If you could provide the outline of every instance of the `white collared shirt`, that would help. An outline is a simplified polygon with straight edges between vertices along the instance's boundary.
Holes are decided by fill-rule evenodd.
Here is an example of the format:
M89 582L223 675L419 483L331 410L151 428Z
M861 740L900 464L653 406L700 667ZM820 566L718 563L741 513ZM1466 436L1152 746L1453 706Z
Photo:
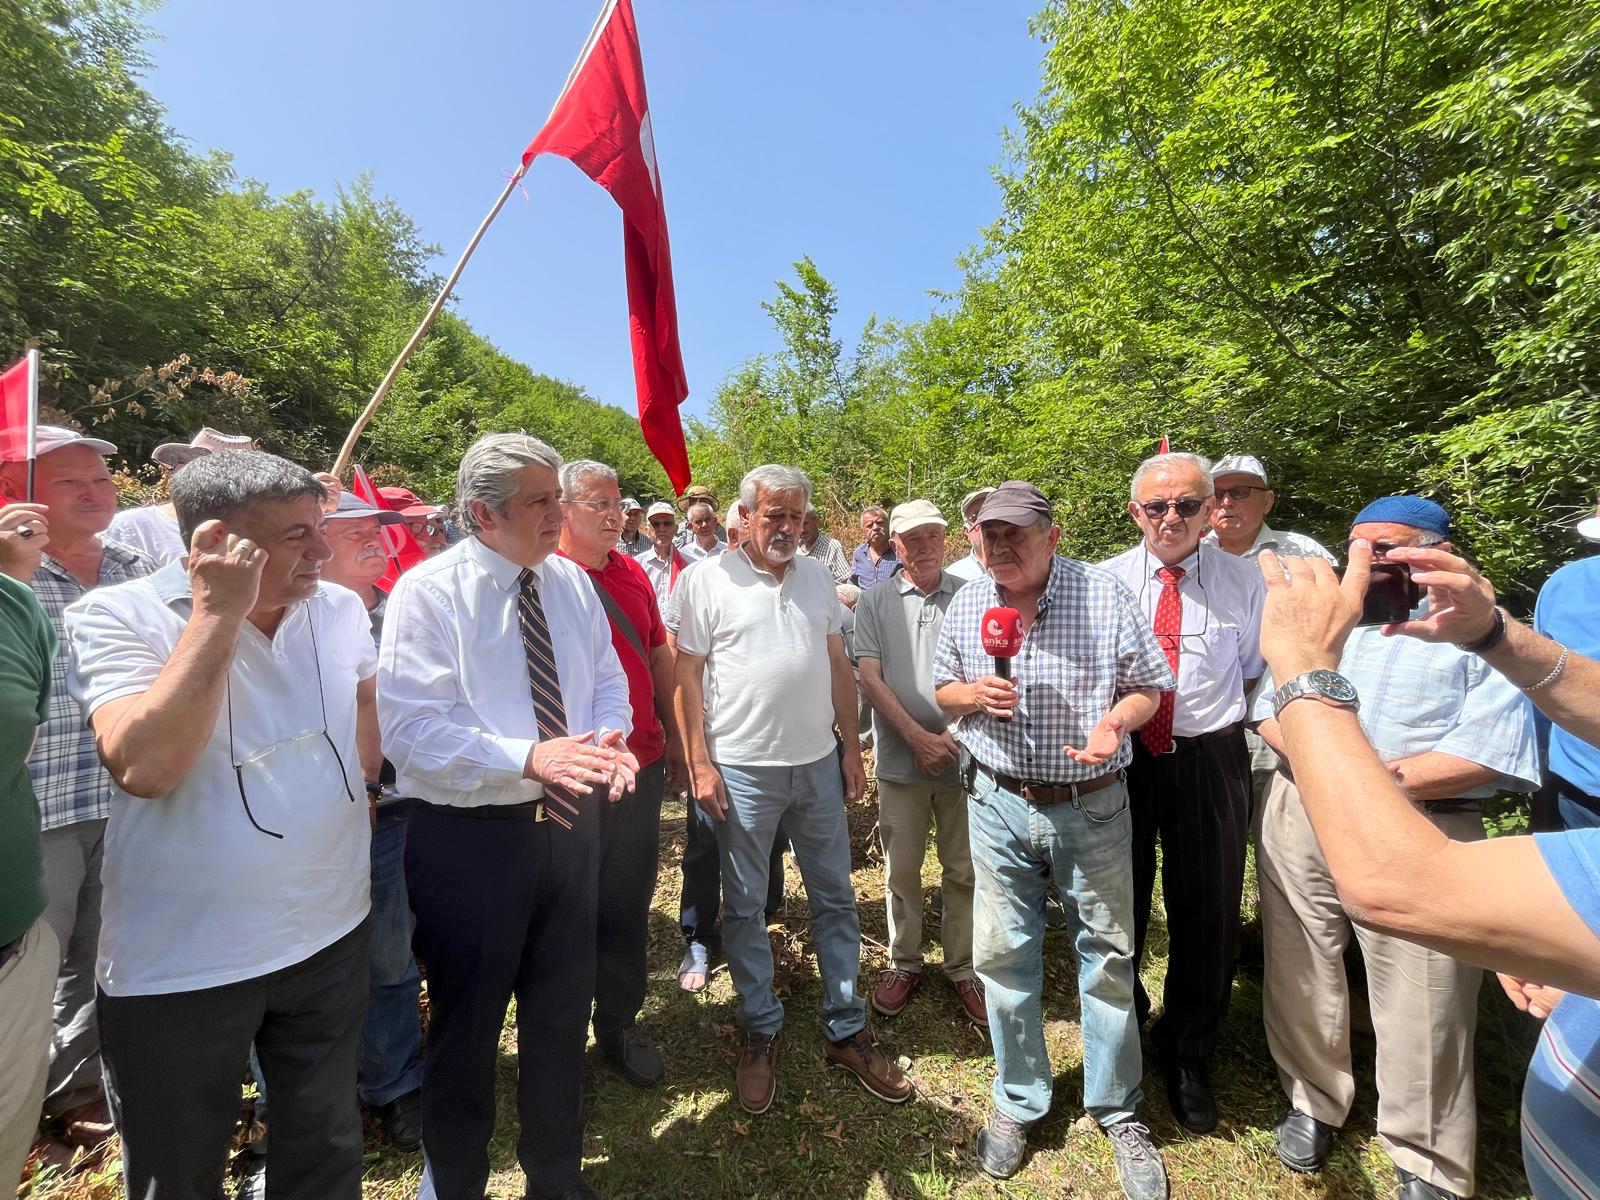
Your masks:
M472 536L403 573L386 603L384 643L379 655L379 710L384 752L396 768L398 793L442 805L520 804L542 796L542 786L522 777L528 754L539 740L518 613L520 567ZM632 719L626 677L613 646L608 616L579 565L553 554L532 569L551 635L569 733L631 731Z
M357 682L373 675L376 663L367 612L354 592L323 582L310 600L291 606L270 640L247 621L240 632L230 670L226 703L213 728L194 732L204 743L195 762L176 787L158 800L133 797L113 785L104 849L97 983L111 996L163 994L240 983L301 962L357 927L369 909L369 820L356 739ZM65 621L72 651L71 691L88 716L108 702L148 691L170 658L193 611L186 569L176 562L143 579L91 591L68 608ZM245 796L242 800L234 763L244 763Z
M1291 531L1278 531L1263 522L1251 546L1237 557L1254 563L1263 550L1271 550L1280 557L1321 557L1338 566L1338 558L1311 537ZM1207 532L1203 539L1204 544L1221 548L1215 530Z
M945 567L945 571L964 583L983 577L986 572L986 568L978 559L974 553L970 553Z
M1266 585L1255 562L1226 553L1215 547L1202 544L1178 565L1186 571L1178 587L1182 606L1180 644L1173 735L1194 736L1223 728L1246 717L1248 706L1243 684L1264 674L1265 662L1259 648L1259 632ZM1164 565L1143 543L1101 564L1130 587L1152 627L1163 585L1156 572Z
M679 548L685 559L690 562L699 561L719 555L725 552L727 548L727 543L721 540L715 541L710 548L702 548L695 538L691 537L686 543Z

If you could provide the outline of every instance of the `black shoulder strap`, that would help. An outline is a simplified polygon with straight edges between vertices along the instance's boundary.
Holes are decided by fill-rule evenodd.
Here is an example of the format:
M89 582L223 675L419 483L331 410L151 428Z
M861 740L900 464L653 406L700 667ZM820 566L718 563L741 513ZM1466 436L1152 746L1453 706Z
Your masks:
M625 635L629 643L645 665L649 666L649 656L644 646L643 641L634 623L617 602L603 586L598 578L586 570L585 572L610 619Z

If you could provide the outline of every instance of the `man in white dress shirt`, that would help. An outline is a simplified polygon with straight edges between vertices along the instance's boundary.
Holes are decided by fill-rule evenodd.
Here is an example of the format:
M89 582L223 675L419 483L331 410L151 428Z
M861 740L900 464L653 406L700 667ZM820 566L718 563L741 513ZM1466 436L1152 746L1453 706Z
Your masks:
M691 504L686 511L687 526L690 535L680 548L685 559L692 562L722 554L728 547L728 542L724 538L727 531L719 528L715 508L707 501L698 501Z
M1265 587L1256 564L1200 543L1214 504L1210 462L1194 454L1172 453L1147 458L1133 475L1128 511L1145 536L1138 546L1102 564L1133 591L1177 677L1176 692L1164 692L1156 714L1137 733L1127 779L1132 819L1137 962L1146 944L1159 841L1169 948L1163 1015L1151 1031L1165 1070L1169 1103L1180 1124L1195 1133L1210 1132L1217 1120L1207 1067L1228 1007L1237 949L1251 788L1250 759L1244 736L1248 694L1266 668L1257 644ZM1141 984L1135 990L1141 1023L1151 1004Z
M488 1144L495 1124L495 1074L500 1034L510 999L517 999L519 1155L532 1199L593 1197L581 1174L584 1053L594 987L599 807L632 788L638 765L624 741L632 726L627 680L613 645L609 618L580 566L556 555L562 520L558 454L540 440L521 434L492 434L472 445L460 464L455 505L470 537L403 574L389 598L379 672L384 752L396 767L398 792L423 800L411 815L406 856L408 890L417 921L414 945L427 971L430 1008L423 1083L424 1198L482 1200L489 1172Z
M268 1195L359 1200L363 1127L352 1084L368 988L369 812L362 781L379 775L374 649L364 608L352 592L319 580L330 550L321 533L323 488L306 470L268 453L234 450L189 464L174 482L174 503L190 554L150 576L88 593L66 611L72 654L71 690L86 712L114 785L106 839L98 967L98 1013L107 1088L122 1143L127 1194L164 1200L209 1200L217 1194L238 1112L241 1068L253 1043L273 1103Z

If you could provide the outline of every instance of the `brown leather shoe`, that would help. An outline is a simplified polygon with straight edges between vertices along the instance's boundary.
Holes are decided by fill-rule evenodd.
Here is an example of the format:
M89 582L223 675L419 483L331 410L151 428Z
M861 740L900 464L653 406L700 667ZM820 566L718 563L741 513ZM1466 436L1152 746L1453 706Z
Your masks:
M776 1086L775 1065L781 1034L768 1035L746 1030L744 1037L744 1047L736 1069L736 1090L740 1104L748 1112L758 1115L766 1112L772 1104Z
M921 982L921 973L891 968L881 973L872 993L871 1000L873 1008L884 1016L893 1017L902 1011Z
M974 1025L983 1030L987 1030L988 1024L985 995L982 983L974 979L953 981L952 985L963 1007L967 1019Z
M913 1086L896 1064L883 1053L870 1032L864 1029L848 1038L837 1042L826 1042L825 1057L828 1065L844 1068L852 1073L870 1093L889 1103L902 1103L913 1095Z

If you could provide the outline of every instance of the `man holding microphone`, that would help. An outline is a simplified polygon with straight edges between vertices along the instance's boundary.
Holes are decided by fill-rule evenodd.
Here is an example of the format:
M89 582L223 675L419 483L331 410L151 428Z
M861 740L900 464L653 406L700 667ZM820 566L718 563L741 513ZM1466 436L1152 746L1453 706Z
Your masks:
M978 513L988 574L959 591L947 613L933 664L936 699L956 721L969 807L969 832L976 879L974 965L985 988L997 1068L993 1112L979 1138L979 1163L993 1177L1008 1178L1022 1165L1028 1129L1050 1111L1052 1075L1044 1040L1041 990L1046 880L1057 880L1079 960L1085 1106L1111 1139L1123 1190L1133 1200L1157 1200L1167 1194L1164 1166L1137 1114L1142 1066L1134 1008L1132 835L1123 770L1132 754L1125 737L1155 713L1160 690L1172 686L1172 673L1132 594L1107 571L1054 554L1060 535L1047 498L1033 485L1012 480L994 490ZM1012 678L1003 677L983 635L992 620L1021 634Z

